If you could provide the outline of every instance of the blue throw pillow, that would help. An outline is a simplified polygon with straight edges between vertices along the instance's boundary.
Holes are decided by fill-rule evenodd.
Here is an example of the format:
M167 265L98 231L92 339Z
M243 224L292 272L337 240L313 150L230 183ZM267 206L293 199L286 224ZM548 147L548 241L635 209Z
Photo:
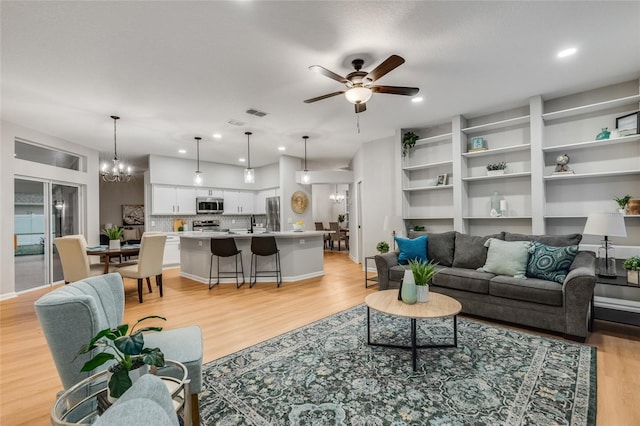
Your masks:
M417 259L419 260L428 261L427 256L427 235L421 236L414 239L410 239L398 237L395 238L399 251L398 262L403 265L408 264L409 260Z
M578 252L578 245L559 247L548 246L538 242L533 242L533 249L528 261L526 274L528 277L535 278L563 283L569 271L570 266Z

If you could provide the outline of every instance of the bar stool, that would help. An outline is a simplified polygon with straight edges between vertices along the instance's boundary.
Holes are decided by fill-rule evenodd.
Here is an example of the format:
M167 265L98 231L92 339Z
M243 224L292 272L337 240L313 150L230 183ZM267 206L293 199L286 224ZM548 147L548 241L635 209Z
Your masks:
M242 250L238 250L234 238L211 238L210 243L211 254L209 278L209 289L220 283L220 277L236 277L236 285L238 289L245 282L242 258ZM220 257L230 257L235 255L235 272L229 271L220 272ZM213 257L217 255L217 282L212 284L212 275ZM238 269L238 256L240 259L240 272ZM238 275L242 275L242 282L239 282Z
M257 278L259 273L263 276L275 276L277 280L277 287L279 287L282 281L281 268L279 250L276 243L275 237L271 236L264 236L260 237L252 237L251 244L252 258L250 272L250 289L257 282ZM276 270L257 270L257 256L271 256L276 255Z

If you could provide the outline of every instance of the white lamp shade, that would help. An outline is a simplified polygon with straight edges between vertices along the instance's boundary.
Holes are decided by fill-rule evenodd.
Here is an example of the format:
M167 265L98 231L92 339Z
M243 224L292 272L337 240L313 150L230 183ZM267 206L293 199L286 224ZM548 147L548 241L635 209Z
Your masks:
M585 234L601 236L627 237L624 220L624 216L618 213L600 212L602 213L592 213L588 216L583 233Z
M345 92L345 96L348 101L355 104L365 103L371 98L372 94L371 89L363 87L354 87L349 89Z
M404 221L401 216L385 216L383 224L383 229L386 231L394 231L400 235L404 235L405 231Z

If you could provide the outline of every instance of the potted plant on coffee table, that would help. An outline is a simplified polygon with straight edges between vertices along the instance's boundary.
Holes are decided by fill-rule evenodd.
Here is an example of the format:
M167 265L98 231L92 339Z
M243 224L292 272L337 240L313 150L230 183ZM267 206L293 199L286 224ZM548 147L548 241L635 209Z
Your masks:
M389 252L389 244L385 241L380 241L376 246L376 248L380 254Z
M103 231L103 235L106 235L109 239L109 249L120 249L120 243L122 235L123 235L124 229L116 226L109 228L105 228Z
M639 285L640 279L640 256L634 256L625 260L623 264L624 267L627 271L627 282L630 284L634 284Z
M143 333L149 331L159 332L163 327L143 327L135 330L139 324L149 319L157 319L166 320L166 318L158 316L148 316L141 319L132 327L128 335L129 325L124 323L115 328L104 329L91 339L89 343L81 347L77 356L87 353L97 348L105 349L98 353L83 365L81 371L88 372L93 370L109 361L116 360L114 364L109 367L110 376L108 381L109 395L111 401L117 399L128 389L133 385L132 376L136 377L145 373L149 366L164 367L164 355L159 348L144 348L144 340Z
M429 285L433 277L437 273L436 266L437 264L432 261L428 262L421 260L413 259L408 262L414 277L414 280L417 287L417 303L426 302L429 300Z

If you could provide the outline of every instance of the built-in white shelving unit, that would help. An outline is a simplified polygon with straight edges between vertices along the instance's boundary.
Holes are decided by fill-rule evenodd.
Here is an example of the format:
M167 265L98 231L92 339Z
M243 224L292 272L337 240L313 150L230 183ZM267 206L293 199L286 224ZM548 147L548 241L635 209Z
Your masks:
M402 190L407 192L414 191L426 191L435 190L452 189L454 185L437 185L435 186L416 187L410 188L406 188Z
M518 173L506 173L502 175L493 175L466 177L462 178L463 181L480 181L487 180L506 179L510 179L518 177L530 176L532 174L529 172L520 172Z

